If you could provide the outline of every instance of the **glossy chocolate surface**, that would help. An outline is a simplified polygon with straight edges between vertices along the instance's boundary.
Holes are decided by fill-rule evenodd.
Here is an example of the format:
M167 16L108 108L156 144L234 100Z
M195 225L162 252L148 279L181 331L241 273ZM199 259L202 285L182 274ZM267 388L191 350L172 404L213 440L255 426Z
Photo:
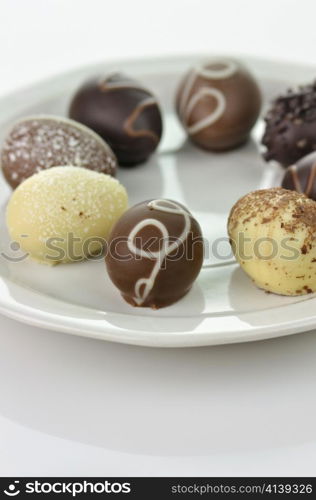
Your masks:
M286 189L293 190L302 193L316 201L316 151L299 160L297 163L291 166L286 169L282 183L282 187Z
M252 128L258 117L261 105L261 96L259 88L254 78L244 65L234 59L214 58L191 69L183 79L178 89L176 99L176 107L178 115L190 139L199 146L206 149L217 151L230 149L236 147L246 141Z
M140 163L146 160L158 146L162 133L162 119L160 110L157 100L150 91L142 87L140 83L120 73L115 73L103 78L97 78L91 79L82 85L75 95L71 103L69 113L70 117L88 126L104 138L114 151L121 165L132 165Z
M132 305L140 307L149 307L156 309L170 305L178 300L188 292L199 273L203 262L203 241L200 227L198 223L184 206L171 200L150 200L138 204L127 211L116 224L111 232L106 260L107 270L112 281L120 291L125 300Z

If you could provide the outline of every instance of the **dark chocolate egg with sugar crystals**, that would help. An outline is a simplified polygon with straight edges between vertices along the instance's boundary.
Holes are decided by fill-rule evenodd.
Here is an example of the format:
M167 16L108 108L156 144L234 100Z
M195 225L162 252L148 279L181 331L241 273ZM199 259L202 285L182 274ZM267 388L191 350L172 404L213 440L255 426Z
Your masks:
M227 150L236 147L245 142L259 115L261 104L261 94L257 82L245 66L235 59L216 57L196 65L185 75L179 86L176 97L176 107L179 118L189 137L195 144L205 149L215 151Z
M199 273L203 262L203 243L201 230L198 223L187 209L180 203L166 199L156 199L137 204L124 213L114 227L110 236L106 260L107 270L112 281L120 291L124 299L133 306L144 307L149 307L156 309L170 305L180 299L188 292Z
M86 168L97 172L115 176L117 160L113 152L104 140L92 130L73 120L53 115L39 115L21 119L12 126L4 141L0 155L0 162L4 176L11 187L16 188L19 184L32 175L49 168L64 165L68 165Z
M120 73L115 73L104 77L90 79L81 86L73 97L69 111L70 117L88 126L95 131L108 142L115 153L120 164L129 166L144 162L154 151L158 146L162 133L162 117L157 99L151 92L136 81Z

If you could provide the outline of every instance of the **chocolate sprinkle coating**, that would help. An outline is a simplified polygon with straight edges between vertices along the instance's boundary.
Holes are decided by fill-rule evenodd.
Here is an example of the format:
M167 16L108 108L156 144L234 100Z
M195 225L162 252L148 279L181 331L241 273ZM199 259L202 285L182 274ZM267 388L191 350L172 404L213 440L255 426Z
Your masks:
M150 91L142 87L140 83L120 73L116 73L103 77L90 79L81 86L73 97L70 107L69 116L93 129L110 144L121 165L129 166L144 162L158 146L162 133L162 119L160 110L157 100Z
M278 187L253 191L238 200L232 208L228 218L228 230L229 232L238 225L241 221L245 224L258 217L261 224L267 224L279 217L280 212L291 204L293 204L293 210L291 219L282 223L282 229L290 234L294 234L296 230L300 230L308 227L310 239L305 242L306 246L311 246L316 232L316 204L303 194L299 194L290 190ZM243 214L251 214L245 219Z
M46 169L57 166L68 165L87 168L94 171L114 176L117 164L116 157L108 145L94 132L81 124L69 119L49 115L45 116L36 116L23 119L15 124L5 139L0 156L0 161L4 176L12 188L16 188L19 184L32 175Z
M282 182L282 187L286 189L294 190L300 193L303 193L310 198L316 201L316 152L313 152L299 160L297 163L287 168Z
M267 149L264 155L265 161L275 160L285 167L291 165L304 156L316 150L316 81L312 84L300 87L296 90L289 90L287 94L278 97L273 103L265 118L266 126L265 132L261 142Z

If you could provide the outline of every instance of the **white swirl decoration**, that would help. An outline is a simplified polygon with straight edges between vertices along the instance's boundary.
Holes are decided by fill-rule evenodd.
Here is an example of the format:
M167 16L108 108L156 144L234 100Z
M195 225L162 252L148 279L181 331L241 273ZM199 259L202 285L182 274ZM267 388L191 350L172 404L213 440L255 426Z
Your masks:
M204 64L198 66L192 70L187 79L181 93L179 105L179 112L181 119L185 126L188 133L193 135L215 123L224 113L226 109L226 99L224 93L220 90L210 85L206 86L202 86L195 92L191 96L191 92L198 77L204 78L208 80L219 80L229 78L235 74L237 70L237 64L231 60L223 60L213 59ZM204 96L210 96L216 99L217 105L210 114L189 126L189 119L195 107L201 100Z
M159 211L183 216L184 227L182 232L176 240L171 243L169 242L170 236L166 227L163 223L156 219L152 218L147 218L141 221L133 228L128 237L127 244L129 249L132 253L141 257L150 259L151 260L156 260L149 278L139 278L135 284L135 293L134 300L137 305L142 305L149 295L154 286L157 276L166 257L179 248L187 239L191 226L190 214L185 209L175 202L170 200L157 199L148 203L148 208ZM137 247L134 242L137 234L148 226L155 226L161 233L161 248L157 251L147 251L142 248Z

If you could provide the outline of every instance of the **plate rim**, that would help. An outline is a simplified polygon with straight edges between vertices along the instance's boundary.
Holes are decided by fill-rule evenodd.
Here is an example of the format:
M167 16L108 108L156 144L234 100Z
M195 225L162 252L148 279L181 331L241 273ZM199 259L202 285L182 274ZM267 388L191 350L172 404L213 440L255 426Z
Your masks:
M7 287L5 277L0 277L0 283L6 287L5 291L0 292L0 312L7 317L32 326L40 327L61 332L120 343L152 347L185 347L217 345L253 341L285 336L313 329L316 325L316 314L303 318L256 327L243 327L242 323L246 324L247 313L230 316L236 326L219 332L211 329L218 319L227 319L227 315L221 318L207 317L201 321L209 324L206 331L175 332L166 330L162 332L147 332L133 329L125 330L124 334L118 334L113 325L104 316L101 329L99 324L97 329L94 325L95 320L90 320L90 325L80 325L71 317L63 316L59 313L48 313L35 307L27 306L18 302L11 296ZM140 58L122 59L118 58L85 65L39 80L33 84L21 87L0 97L0 105L5 111L11 101L22 95L26 101L28 94L34 94L48 86L52 87L62 79L69 80L102 67L106 68L113 64L130 66L152 64L169 64L201 59L212 56L212 53L186 54ZM315 69L315 65L284 60L270 59L241 54L231 55L248 63L260 64L264 66L282 66L293 72L300 68L306 71L311 71ZM302 308L316 300L316 296L298 303ZM15 283L13 284L32 296L35 292ZM160 323L170 321L170 317L163 317L159 316ZM85 310L84 306L70 305L79 310ZM44 296L50 302L54 304L55 298ZM118 317L125 313L107 313ZM143 316L148 321L152 321L153 316ZM280 307L276 307L273 311L277 312ZM287 306L293 308L294 304L288 304ZM135 318L139 316L129 316Z
M0 312L7 317L28 325L60 332L91 338L126 344L146 347L173 348L212 346L257 341L287 336L312 330L316 323L316 314L304 319L291 320L277 324L275 323L259 327L245 328L240 327L252 313L242 315L243 319L239 320L237 316L230 316L237 328L217 331L187 332L174 332L166 330L162 332L149 333L151 330L143 331L132 329L126 330L124 335L114 331L113 325L104 316L101 325L99 319L87 320L87 326L83 326L79 319L74 320L68 316L64 316L59 313L46 313L40 309L19 304L8 295L7 299L4 303L2 294L0 294ZM312 302L316 303L316 296L309 299L295 304L288 304L284 307L292 308L296 305L305 308ZM226 315L218 318L206 317L206 324L210 324L219 319L223 322L228 319ZM108 317L130 316L123 313L107 313ZM74 311L87 308L77 305L71 305ZM170 317L160 317L159 319L166 322L170 322ZM48 297L49 302L63 302L58 300ZM152 321L153 316L142 316L146 320ZM39 295L34 290L26 290L30 294ZM15 283L13 285L22 288L25 293L25 288ZM277 313L280 308L278 307L272 310ZM238 334L234 339L233 333ZM138 319L141 317L133 316Z

